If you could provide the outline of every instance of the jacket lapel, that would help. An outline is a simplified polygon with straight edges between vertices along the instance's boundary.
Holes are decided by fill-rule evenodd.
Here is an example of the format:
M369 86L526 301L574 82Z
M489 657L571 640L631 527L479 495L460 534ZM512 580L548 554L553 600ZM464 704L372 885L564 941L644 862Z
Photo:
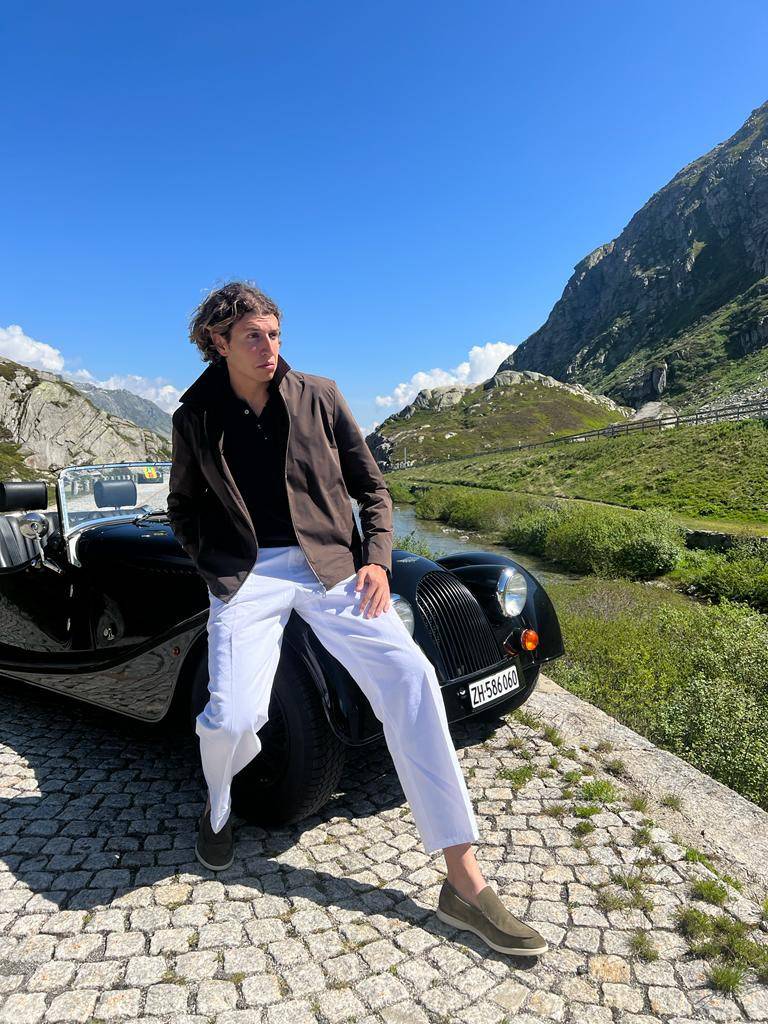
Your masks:
M255 536L255 530L246 506L223 455L224 429L224 411L231 394L226 363L222 361L209 365L181 396L179 400L197 408L202 420L202 430L206 451L201 453L201 460L207 456L212 460L215 471L209 478L214 489L225 506L237 511L247 525L245 532L252 540ZM293 369L282 356L278 353L276 371L268 386L269 390L280 397L284 403L289 419L289 441L286 453L286 467L290 481L290 422L299 412L299 400L304 388L304 376Z

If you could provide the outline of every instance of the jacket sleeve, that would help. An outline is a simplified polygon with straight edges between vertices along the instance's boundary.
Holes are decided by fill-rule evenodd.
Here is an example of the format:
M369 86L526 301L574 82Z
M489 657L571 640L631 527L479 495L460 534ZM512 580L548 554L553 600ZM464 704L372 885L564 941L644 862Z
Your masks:
M385 568L391 583L393 534L393 504L381 470L367 444L361 430L334 380L334 410L333 427L343 476L348 492L358 503L363 536L362 556L364 564L378 564Z
M197 559L199 544L198 512L201 496L206 483L200 470L197 458L185 435L182 420L182 408L177 408L172 417L172 457L167 504L169 522L178 542L194 563Z

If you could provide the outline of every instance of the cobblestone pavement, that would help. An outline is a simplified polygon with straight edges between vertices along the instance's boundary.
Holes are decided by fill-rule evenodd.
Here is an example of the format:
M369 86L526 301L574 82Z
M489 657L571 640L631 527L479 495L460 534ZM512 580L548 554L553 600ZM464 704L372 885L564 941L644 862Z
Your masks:
M681 903L746 924L751 937L765 946L761 906L728 883L723 908L696 897L691 885L716 876L637 810L604 750L569 748L545 724L510 716L495 723L452 727L483 835L476 852L484 873L511 911L540 929L552 947L541 959L511 957L488 950L476 936L443 925L434 913L445 864L441 854L426 856L384 744L350 755L338 795L319 813L297 827L269 833L236 819L236 859L231 869L217 875L200 867L192 853L204 792L195 738L162 734L36 690L4 685L5 713L0 730L0 1020L9 1024L146 1020L226 1024L463 1022L477 1024L550 1020L588 1024L768 1020L768 987L749 971L736 998L708 985L709 961L692 951L673 919ZM583 785L609 780L617 791L586 795ZM597 812L581 817L573 809L592 804ZM648 939L657 955L642 954Z

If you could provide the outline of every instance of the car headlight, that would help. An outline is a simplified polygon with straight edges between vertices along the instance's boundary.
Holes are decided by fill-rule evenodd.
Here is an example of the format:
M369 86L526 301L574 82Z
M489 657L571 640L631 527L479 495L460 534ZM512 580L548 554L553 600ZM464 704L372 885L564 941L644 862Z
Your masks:
M518 616L526 603L528 589L526 580L522 573L515 567L507 566L502 569L497 582L496 595L503 614L509 617Z
M415 620L413 609L409 601L399 594L391 593L391 600L392 605L408 630L411 636L414 636Z

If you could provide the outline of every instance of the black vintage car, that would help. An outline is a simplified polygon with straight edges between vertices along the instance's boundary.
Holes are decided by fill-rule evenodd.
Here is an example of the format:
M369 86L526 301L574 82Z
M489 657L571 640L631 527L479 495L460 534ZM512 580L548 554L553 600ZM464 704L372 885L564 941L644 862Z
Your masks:
M208 698L207 621L209 608L207 587L175 537L165 517L169 463L124 463L63 468L56 483L56 509L49 509L45 482L0 482L0 675L62 693L150 724L171 720L191 731ZM430 560L407 550L394 549L391 602L434 667L441 685L449 723L468 718L494 719L523 704L535 688L542 664L563 655L561 632L551 601L535 578L510 557L482 551L461 551ZM313 813L329 799L340 777L346 748L379 740L384 733L365 696L343 666L323 647L308 624L294 611L286 626L266 724L259 732L263 750L232 780L232 809L244 819L266 826L287 825ZM144 480L139 505L137 483Z

